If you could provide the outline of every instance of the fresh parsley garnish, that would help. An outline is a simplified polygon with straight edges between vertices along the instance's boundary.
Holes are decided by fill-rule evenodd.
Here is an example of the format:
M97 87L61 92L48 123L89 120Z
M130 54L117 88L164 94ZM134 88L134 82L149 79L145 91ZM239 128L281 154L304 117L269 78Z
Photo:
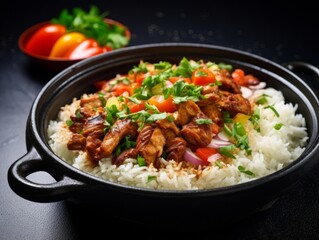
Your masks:
M63 25L67 28L68 32L78 32L83 33L86 37L95 39L101 47L107 45L114 49L120 48L128 44L129 40L125 35L126 28L121 26L108 24L103 19L109 15L108 11L101 14L97 6L92 5L89 11L85 11L84 9L78 7L74 8L70 11L67 9L63 9L58 17L51 20L51 23L59 24Z

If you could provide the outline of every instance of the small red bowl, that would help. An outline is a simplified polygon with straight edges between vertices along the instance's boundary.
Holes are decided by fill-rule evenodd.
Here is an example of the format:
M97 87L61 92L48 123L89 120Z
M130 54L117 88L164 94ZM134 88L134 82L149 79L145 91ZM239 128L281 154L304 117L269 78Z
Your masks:
M62 70L84 59L75 59L55 58L39 55L26 50L26 45L32 35L40 28L45 25L49 23L49 21L45 21L47 22L42 22L32 26L24 31L20 36L18 41L18 45L21 51L25 54L31 58L42 67L46 70L51 70L49 71L57 72ZM125 34L126 36L129 40L130 42L131 36L131 32L126 26L119 22L111 19L105 18L104 20L107 24L120 26L125 28Z

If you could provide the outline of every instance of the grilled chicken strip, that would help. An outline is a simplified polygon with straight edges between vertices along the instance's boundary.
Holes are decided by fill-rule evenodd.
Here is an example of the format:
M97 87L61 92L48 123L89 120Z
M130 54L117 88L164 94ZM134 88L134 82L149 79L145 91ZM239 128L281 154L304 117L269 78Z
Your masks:
M139 154L144 158L146 163L149 166L152 162L155 167L157 165L156 160L161 156L163 152L163 148L165 144L165 138L162 132L158 127L150 125L148 125L143 128L139 134L139 135L136 142L136 148Z
M193 117L196 116L197 113L200 112L200 108L199 107L194 101L190 100L186 102L183 102L177 105L178 111L178 113L177 122L182 126L190 122Z
M242 113L248 115L250 115L252 110L251 105L248 99L244 98L241 94L232 94L227 92L223 92L223 97L219 100L217 104L222 110L227 111L233 116L237 114L238 113Z
M167 157L165 158L168 160L175 160L176 162L180 162L184 160L183 157L186 150L187 143L186 142L183 138L179 137L177 137L169 141L167 141L166 146Z
M192 121L191 122L183 126L181 133L183 137L187 142L188 144L199 147L204 147L208 145L211 142L212 138L212 124L199 124L195 121L198 119L209 119L204 113L200 112L192 119Z
M137 124L133 122L129 119L124 119L120 120L117 120L114 124L109 132L105 135L100 147L98 151L101 156L106 157L112 154L113 151L119 143L126 135L130 135L132 138L136 137L138 128Z

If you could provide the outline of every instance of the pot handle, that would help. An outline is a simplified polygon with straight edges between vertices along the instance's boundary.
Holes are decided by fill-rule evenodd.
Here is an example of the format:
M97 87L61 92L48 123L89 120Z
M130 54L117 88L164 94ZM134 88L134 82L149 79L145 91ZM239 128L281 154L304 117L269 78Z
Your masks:
M35 148L31 148L31 150L11 165L8 171L8 181L10 186L15 193L24 198L32 201L39 202L53 202L57 201L64 200L71 194L81 189L85 188L86 184L66 176L61 173L52 166L52 164L48 164L48 162L43 161L38 153ZM56 181L56 182L48 184L44 184L36 183L27 179L26 177L31 174L39 171L43 171L51 175Z
M318 83L319 81L319 68L311 64L303 62L297 61L293 62L290 62L282 64L287 68L292 71L302 71L306 70L313 73L316 77Z

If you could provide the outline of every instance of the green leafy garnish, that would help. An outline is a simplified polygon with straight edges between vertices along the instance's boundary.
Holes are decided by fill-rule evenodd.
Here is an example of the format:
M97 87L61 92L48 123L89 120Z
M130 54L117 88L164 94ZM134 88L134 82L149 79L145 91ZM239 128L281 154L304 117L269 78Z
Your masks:
M176 76L180 76L184 77L189 78L191 77L194 70L191 65L189 61L184 57L181 61L175 72Z
M68 32L78 32L82 33L89 38L92 38L96 40L100 46L109 46L113 49L120 48L128 44L129 40L125 35L125 27L112 24L107 24L104 20L105 17L109 15L109 13L105 12L101 14L97 6L92 5L89 11L86 11L81 8L77 7L72 9L72 11L68 11L67 9L63 9L58 17L51 20L51 23L60 24L66 27Z
M116 156L120 155L120 153L127 149L134 148L136 147L136 143L135 141L131 141L131 137L132 136L128 135L122 140L122 143L117 146L115 150L115 154Z
M137 162L140 167L145 166L146 166L145 160L142 156L138 155L137 158Z
M232 65L223 63L224 62L222 62L218 64L218 67L221 69L225 69L231 72L233 69Z

